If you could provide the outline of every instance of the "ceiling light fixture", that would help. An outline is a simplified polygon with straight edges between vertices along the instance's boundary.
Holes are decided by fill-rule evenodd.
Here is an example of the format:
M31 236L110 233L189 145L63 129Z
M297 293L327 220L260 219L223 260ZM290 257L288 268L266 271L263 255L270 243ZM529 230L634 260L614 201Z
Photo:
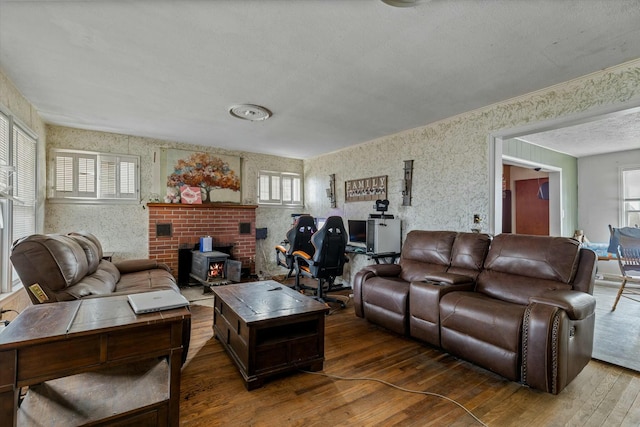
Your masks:
M417 5L419 1L420 0L380 0L384 3L390 6L397 7L412 7Z
M272 112L266 108L258 105L250 104L240 104L229 107L229 113L234 117L245 120L254 121L262 121L267 119L272 116Z

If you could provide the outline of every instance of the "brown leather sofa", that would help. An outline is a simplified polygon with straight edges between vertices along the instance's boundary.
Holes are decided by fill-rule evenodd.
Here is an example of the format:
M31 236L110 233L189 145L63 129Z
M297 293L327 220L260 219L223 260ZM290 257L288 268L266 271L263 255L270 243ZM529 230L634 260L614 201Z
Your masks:
M93 234L85 232L74 232L66 235L56 234L38 234L19 239L13 243L10 258L33 304L47 303L136 293L159 290L171 289L180 292L175 279L168 266L151 259L126 260L115 264L104 259L101 242ZM186 361L190 340L190 319L184 323L182 363ZM41 293L30 287L38 283Z
M506 378L556 395L578 375L591 358L595 315L595 300L592 296L597 259L593 251L580 248L579 242L571 238L501 234L492 239L486 234L443 231L412 231L407 235L398 264L368 265L355 275L353 283L355 314L394 332L416 338L499 374Z
M55 234L42 235L38 233L18 240L12 244L11 261L33 303L65 301L86 298L135 293L156 290L172 289L179 293L179 288L168 266L150 259L127 260L116 264L103 259L103 250L100 242L94 235L84 232L76 232L65 235ZM29 287L37 282L46 297L39 297Z

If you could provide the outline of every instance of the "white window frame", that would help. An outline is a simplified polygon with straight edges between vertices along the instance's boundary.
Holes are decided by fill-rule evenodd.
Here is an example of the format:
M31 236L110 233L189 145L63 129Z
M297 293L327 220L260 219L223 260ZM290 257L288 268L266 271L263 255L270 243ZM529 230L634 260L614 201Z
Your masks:
M262 205L299 207L304 205L303 178L301 174L288 172L260 171L259 174L257 187L258 191L258 204Z
M50 172L48 201L57 203L139 203L140 197L140 156L65 149L52 149L50 156ZM59 174L60 166L64 166L66 170Z
M629 213L636 213L640 216L640 210L629 208L629 203L633 203L640 204L640 197L627 197L627 189L630 184L626 179L627 172L631 172L640 173L640 165L629 166L621 167L619 177L620 187L620 227L633 227L640 224L640 220L629 223ZM632 181L635 186L640 185L637 181Z
M36 134L4 108L0 106L0 115L6 127L2 126L0 138L0 265L0 292L7 293L20 288L20 281L15 271L12 267L9 259L11 243L15 240L35 233L37 228L38 172L38 138Z

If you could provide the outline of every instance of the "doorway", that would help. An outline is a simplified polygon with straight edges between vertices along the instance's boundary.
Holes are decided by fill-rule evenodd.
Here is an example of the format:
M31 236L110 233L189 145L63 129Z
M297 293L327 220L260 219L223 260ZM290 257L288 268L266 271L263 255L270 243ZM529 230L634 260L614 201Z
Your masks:
M563 231L562 190L562 169L553 166L531 162L506 156L502 156L502 175L504 180L502 184L503 194L501 201L501 232L508 232L518 234L527 234L561 236ZM519 181L522 188L517 188Z
M580 136L575 132L563 131L562 143L550 148L560 152L571 153L573 144L587 145L585 139L594 140L590 137L607 132L604 131L619 122L610 120L623 118L627 115L637 114L640 110L636 102L594 109L589 112L571 117L542 122L512 129L506 129L489 136L490 161L491 205L494 209L490 216L492 231L496 234L503 232L503 208L504 198L500 196L503 184L500 180L504 164L515 165L525 168L537 167L532 163L518 158L504 158L503 153L503 141L520 137L526 138L531 134L541 133L554 130L576 128L581 124L588 125L586 136ZM618 320L623 313L618 309L614 312L610 311L617 287L604 286L602 281L596 281L594 295L597 299L593 357L602 360L630 368L640 370L639 366L631 366L627 363L610 358L611 354L638 354L623 350L623 346L630 343L636 343L635 339L640 323L637 317ZM552 205L555 172L549 172L550 188L550 216L555 210ZM624 151L617 138L615 143L598 145ZM567 226L564 234L555 234L550 230L550 235L572 235L573 228ZM622 332L615 326L626 323L629 327ZM589 225L595 221L591 217L582 223ZM577 212L567 211L566 216L578 216ZM620 134L621 126L616 126L616 134ZM617 194L614 188L611 192L612 198ZM557 209L561 216L566 215L561 209ZM593 207L582 205L582 209ZM603 131L596 129L600 125ZM637 139L633 147L637 148ZM569 204L566 209L572 209ZM606 121L606 125L599 124ZM582 189L583 193L589 189ZM599 238L598 242L605 240ZM539 146L545 147L544 143Z

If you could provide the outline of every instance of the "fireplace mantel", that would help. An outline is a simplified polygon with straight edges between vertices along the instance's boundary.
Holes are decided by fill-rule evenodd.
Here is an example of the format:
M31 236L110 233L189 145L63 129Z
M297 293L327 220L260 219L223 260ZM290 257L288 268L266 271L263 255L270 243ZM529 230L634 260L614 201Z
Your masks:
M221 209L225 208L240 209L255 209L259 206L255 205L247 205L231 203L211 203L193 204L171 203L153 203L149 202L147 205L149 207L170 207L183 208L206 209Z

